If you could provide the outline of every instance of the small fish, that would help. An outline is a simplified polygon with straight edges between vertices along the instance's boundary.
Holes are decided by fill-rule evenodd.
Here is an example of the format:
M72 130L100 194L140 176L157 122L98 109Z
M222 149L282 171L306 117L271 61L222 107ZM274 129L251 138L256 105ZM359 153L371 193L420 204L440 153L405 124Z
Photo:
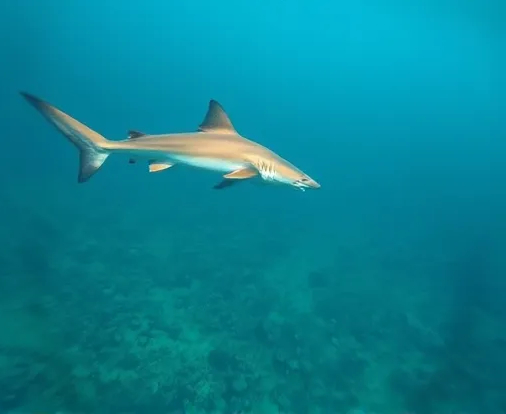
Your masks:
M166 170L178 164L183 164L224 173L221 181L214 186L215 190L226 188L236 183L258 177L267 182L285 184L301 190L320 188L320 184L266 147L243 137L237 132L220 104L214 100L210 101L206 116L196 132L150 135L137 131L130 131L128 139L116 141L109 140L52 105L28 93L20 93L80 150L80 164L78 178L79 183L85 182L98 171L110 154L117 153L129 154L131 164L138 159L147 159L149 172L158 172Z

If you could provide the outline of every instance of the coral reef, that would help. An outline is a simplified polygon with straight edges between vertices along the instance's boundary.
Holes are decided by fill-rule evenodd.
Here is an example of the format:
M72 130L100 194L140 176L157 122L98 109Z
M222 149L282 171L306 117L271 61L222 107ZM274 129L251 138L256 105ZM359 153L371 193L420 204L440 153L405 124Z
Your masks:
M0 302L0 410L16 412L175 413L340 414L403 414L500 413L506 410L505 312L496 300L484 297L500 288L491 276L479 291L475 277L483 270L484 253L442 256L428 250L421 259L418 250L403 246L393 250L372 248L371 236L348 238L349 244L329 240L327 252L288 238L289 228L280 228L274 239L268 222L261 223L244 237L237 223L209 225L194 232L172 230L171 241L157 231L141 237L125 222L108 221L108 232L101 232L103 217L88 217L88 223L74 223L62 213L58 222L45 217L33 218L25 237L7 243L1 258L5 271ZM219 227L223 238L212 237Z

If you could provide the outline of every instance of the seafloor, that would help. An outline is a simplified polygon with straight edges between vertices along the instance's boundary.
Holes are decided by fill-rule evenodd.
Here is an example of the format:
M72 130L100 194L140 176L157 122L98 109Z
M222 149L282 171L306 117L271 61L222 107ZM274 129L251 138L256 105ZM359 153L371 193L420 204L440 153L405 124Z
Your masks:
M220 203L182 208L179 215L164 216L164 205L153 203L150 214L140 214L138 204L107 205L102 192L93 199L100 208L76 211L76 200L45 197L42 190L21 201L2 204L10 222L1 227L0 354L0 408L2 412L123 413L270 413L491 414L506 413L506 320L503 299L504 288L498 280L504 247L480 235L456 245L458 229L445 239L440 232L417 233L406 223L389 232L372 220L361 225L344 214L337 225L326 225L317 217L303 221L288 213L274 216L266 209L224 210Z

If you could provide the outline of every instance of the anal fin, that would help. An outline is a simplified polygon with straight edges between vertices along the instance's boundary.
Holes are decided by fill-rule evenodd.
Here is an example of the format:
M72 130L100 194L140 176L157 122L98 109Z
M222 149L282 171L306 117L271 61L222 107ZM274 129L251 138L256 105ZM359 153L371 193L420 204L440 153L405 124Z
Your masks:
M157 172L165 170L172 167L174 164L168 162L151 160L149 163L149 172L154 173L152 172Z

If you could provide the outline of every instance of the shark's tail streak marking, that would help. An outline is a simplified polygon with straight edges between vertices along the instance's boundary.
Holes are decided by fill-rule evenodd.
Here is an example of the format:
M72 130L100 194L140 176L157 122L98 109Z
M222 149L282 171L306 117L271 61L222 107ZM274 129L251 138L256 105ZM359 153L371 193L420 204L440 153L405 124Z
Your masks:
M86 181L95 173L99 170L109 155L110 141L70 116L48 103L28 93L22 92L20 93L31 104L51 123L79 149L80 153L80 161L78 178L78 182L82 183Z

